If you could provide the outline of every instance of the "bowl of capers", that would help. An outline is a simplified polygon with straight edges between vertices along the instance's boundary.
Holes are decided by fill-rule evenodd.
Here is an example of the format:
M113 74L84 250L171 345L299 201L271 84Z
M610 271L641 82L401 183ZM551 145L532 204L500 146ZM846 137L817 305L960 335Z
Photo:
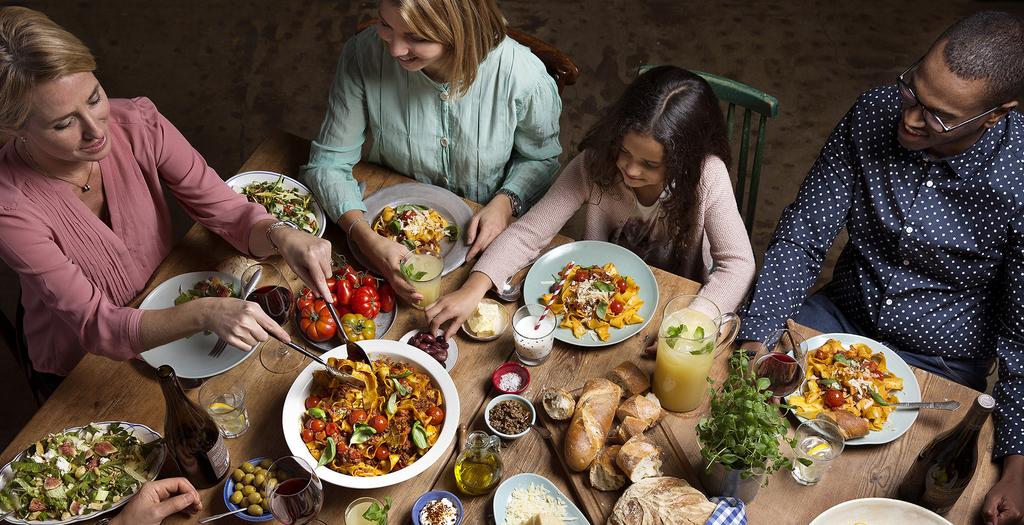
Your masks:
M266 506L267 492L277 484L277 480L269 469L273 463L273 459L265 457L257 457L244 462L230 472L229 476L224 485L223 496L227 509L233 511L243 508L247 510L234 515L240 519L251 522L261 522L270 521L274 518Z

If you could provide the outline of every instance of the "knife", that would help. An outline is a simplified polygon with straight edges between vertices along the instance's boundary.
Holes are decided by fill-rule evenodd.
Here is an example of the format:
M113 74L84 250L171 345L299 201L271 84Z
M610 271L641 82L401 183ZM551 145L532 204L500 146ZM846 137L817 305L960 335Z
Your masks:
M952 401L936 402L902 402L889 404L897 409L934 409L954 411L960 408L961 404L960 402L953 400Z

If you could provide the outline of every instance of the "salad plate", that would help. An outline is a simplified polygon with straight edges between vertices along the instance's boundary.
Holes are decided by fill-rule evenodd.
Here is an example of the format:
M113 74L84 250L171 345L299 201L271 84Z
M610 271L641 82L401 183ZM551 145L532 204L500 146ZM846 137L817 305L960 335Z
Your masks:
M25 508L35 499L50 507L62 497L66 500L69 493L76 494L68 508L76 503L83 508L82 514L59 519L26 519L28 514L16 513L6 518L9 523L29 525L63 525L91 520L127 504L144 483L155 479L163 466L167 453L160 434L144 425L125 422L105 421L65 429L33 443L0 469L0 509L9 510L16 497ZM79 467L83 469L81 480L90 480L73 487L66 485L56 474L66 472L74 476ZM43 483L60 484L49 490L36 486L39 477L43 477ZM75 458L89 453L93 455L79 466ZM78 494L82 494L83 500L78 499Z
M591 240L586 240L564 244L548 251L533 264L523 284L523 299L526 304L541 303L541 297L549 292L557 282L558 275L569 262L584 266L602 266L612 262L620 275L631 277L639 288L638 295L644 302L637 312L644 320L639 323L626 325L621 328L610 328L608 340L602 341L589 329L581 338L575 337L571 329L558 326L554 332L555 339L571 345L583 347L602 347L617 344L640 332L650 321L655 314L659 304L659 289L651 268L638 256L629 250L613 243Z
M474 213L463 199L443 188L417 182L411 182L384 187L363 200L367 209L365 216L372 226L385 207L396 207L400 205L413 205L434 210L451 224L458 228L458 238L453 241L445 239L440 242L444 265L443 275L447 275L464 264L470 246L465 243L465 233ZM358 247L348 238L350 250L363 267L370 268Z
M201 332L192 335L140 353L140 358L155 369L165 364L173 367L178 377L189 379L200 379L210 377L227 371L250 357L254 353L248 349L239 349L230 345L216 358L208 356L218 339L217 334ZM171 308L182 292L190 289L200 282L213 277L219 277L221 281L232 285L236 295L242 289L240 279L225 273L208 271L206 272L192 272L176 276L162 283L146 296L140 305L140 310Z
M250 201L259 202L273 215L280 220L295 224L305 231L319 237L323 237L327 224L325 213L307 187L297 180L282 174L266 171L250 171L237 174L225 182L236 192L247 196ZM248 195L245 189L256 183L262 183L267 187L258 194Z

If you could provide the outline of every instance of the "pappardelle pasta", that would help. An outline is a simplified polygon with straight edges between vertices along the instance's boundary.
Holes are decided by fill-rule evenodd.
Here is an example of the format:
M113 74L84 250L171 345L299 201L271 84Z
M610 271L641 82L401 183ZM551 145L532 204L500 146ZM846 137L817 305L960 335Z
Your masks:
M441 241L445 239L452 241L458 240L458 226L450 224L448 220L434 209L419 204L400 204L394 207L388 206L384 208L374 221L373 226L374 231L384 237L407 246L411 249L425 247L437 253L441 252Z
M341 384L324 370L315 371L310 396L305 401L306 410L302 418L302 438L311 454L323 465L342 474L364 477L379 476L405 468L423 456L437 442L444 419L444 400L440 390L425 373L414 370L404 363L378 358L370 365L345 359L328 358L328 365L357 377L367 383L363 390Z
M639 287L630 276L621 276L613 263L608 263L603 266L592 266L586 267L576 264L564 268L558 276L552 292L541 296L541 302L545 304L552 300L551 312L562 317L559 327L571 329L576 339L582 339L588 330L592 330L601 341L609 340L611 327L622 329L625 325L643 323L645 319L638 313L644 302L639 296ZM558 288L560 281L565 284Z
M899 401L893 393L903 389L903 379L896 376L887 369L885 357L881 352L874 352L865 344L851 344L848 350L838 341L830 339L822 346L809 352L803 395L793 395L788 398L789 403L800 417L813 418L825 410L843 410L866 420L870 430L880 431L894 408L890 405Z

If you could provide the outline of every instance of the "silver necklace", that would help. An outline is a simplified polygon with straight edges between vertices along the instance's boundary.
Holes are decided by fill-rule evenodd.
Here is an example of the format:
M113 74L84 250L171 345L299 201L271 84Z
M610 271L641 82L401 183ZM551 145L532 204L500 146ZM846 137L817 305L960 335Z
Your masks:
M90 169L86 183L82 185L58 176L51 174L42 168L36 161L25 145L23 143L22 150L27 155L27 159L31 165L31 167L42 174L47 177L54 178L75 186L80 188L82 193L88 192L92 189L90 185L96 162L90 162Z

